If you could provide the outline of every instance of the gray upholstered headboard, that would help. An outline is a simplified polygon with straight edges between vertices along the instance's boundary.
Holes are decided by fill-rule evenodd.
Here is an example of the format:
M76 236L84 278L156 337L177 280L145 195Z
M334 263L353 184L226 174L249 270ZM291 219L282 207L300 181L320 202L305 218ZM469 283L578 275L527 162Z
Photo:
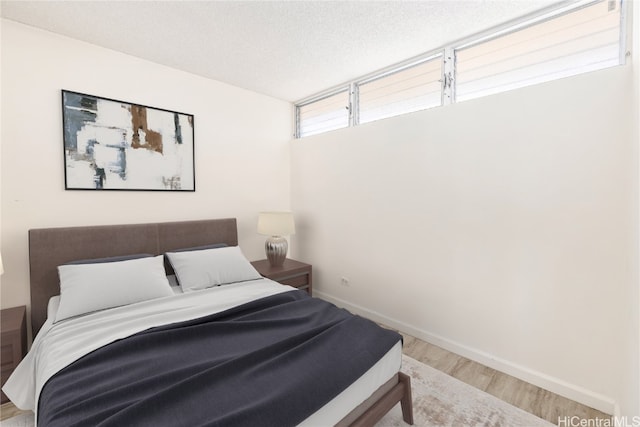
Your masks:
M48 302L51 297L60 293L57 266L75 260L145 253L159 255L171 250L215 243L225 243L231 246L238 245L236 218L158 223L35 229L29 230L31 309L32 330L34 338L46 319ZM170 267L166 266L169 274Z

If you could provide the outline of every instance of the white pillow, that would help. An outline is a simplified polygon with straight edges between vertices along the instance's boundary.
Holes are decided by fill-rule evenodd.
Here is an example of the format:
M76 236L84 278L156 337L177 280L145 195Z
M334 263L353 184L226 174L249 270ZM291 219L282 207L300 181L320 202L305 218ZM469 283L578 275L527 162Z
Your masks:
M166 254L176 274L179 283L184 293L185 292L207 288L220 285L258 279L262 277L244 256L238 245L220 248L182 252L167 252Z
M153 257L149 257L117 262L89 264L66 265L58 266L60 281L61 294L59 307L54 322L95 311L134 303L156 298L173 295L164 269L163 255Z

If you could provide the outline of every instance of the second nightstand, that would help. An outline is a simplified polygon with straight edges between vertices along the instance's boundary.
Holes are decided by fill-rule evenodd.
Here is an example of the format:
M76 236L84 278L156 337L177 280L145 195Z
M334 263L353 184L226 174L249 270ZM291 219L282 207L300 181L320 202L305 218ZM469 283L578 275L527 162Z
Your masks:
M1 373L0 375L2 386L13 371L26 353L27 346L26 325L26 306L3 309L1 311ZM6 403L8 399L4 393L1 393L1 403Z
M255 261L251 263L261 275L277 282L295 287L301 290L306 290L312 296L312 265L290 259L286 259L281 267L272 267L267 259L263 260Z

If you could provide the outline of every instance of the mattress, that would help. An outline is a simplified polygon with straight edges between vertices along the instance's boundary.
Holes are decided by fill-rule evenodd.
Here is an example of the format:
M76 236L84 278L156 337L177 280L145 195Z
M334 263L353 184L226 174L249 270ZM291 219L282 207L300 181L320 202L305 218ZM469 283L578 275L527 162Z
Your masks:
M197 318L225 310L254 300L295 289L267 279L260 279L212 288L183 294L176 288L175 295L93 313L53 325L49 319L54 317L57 307L55 297L49 304L49 318L36 338L30 352L7 382L4 389L17 406L23 409L35 410L39 394L46 381L66 366L92 351L114 341L153 327ZM401 345L399 341L368 371L341 393L304 421L301 425L334 425L399 371L401 362Z

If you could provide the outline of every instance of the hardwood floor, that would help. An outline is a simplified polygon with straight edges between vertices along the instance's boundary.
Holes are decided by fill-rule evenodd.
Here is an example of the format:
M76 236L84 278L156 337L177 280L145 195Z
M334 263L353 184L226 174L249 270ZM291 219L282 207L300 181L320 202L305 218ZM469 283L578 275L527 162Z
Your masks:
M576 416L583 420L594 419L604 420L610 416L594 409L585 406L485 366L404 333L404 345L403 352L410 357L439 370L477 388L495 396L515 406L557 425L559 418ZM0 421L21 413L10 402L0 407ZM591 425L605 425L602 420L600 424L588 424Z
M560 418L567 419L575 416L582 420L609 419L611 416L535 386L511 376L498 371L406 334L402 334L404 338L403 352L410 357L434 368L503 400L510 404L557 425ZM598 424L591 425L605 425L603 420Z
M15 407L11 402L7 402L9 403L5 403L0 406L0 421L5 420L9 418L11 418L23 412Z

